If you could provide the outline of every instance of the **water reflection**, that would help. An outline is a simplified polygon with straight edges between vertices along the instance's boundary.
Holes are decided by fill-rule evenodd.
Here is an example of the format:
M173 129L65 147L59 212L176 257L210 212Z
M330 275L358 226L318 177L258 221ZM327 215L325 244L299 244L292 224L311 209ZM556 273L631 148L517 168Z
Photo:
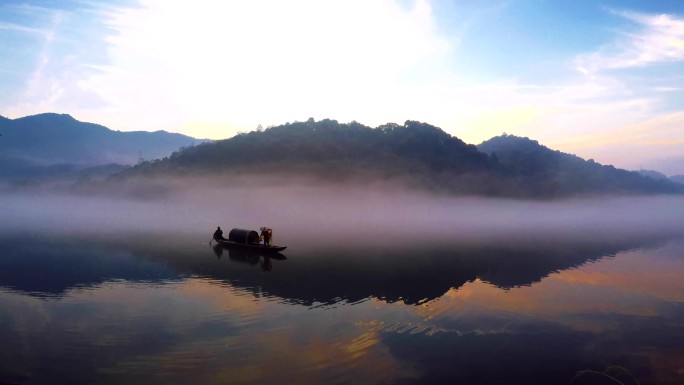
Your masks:
M229 260L233 262L242 263L246 263L252 265L259 265L264 272L271 272L273 269L273 260L277 260L279 261L287 259L282 253L259 253L259 251L240 249L219 244L212 245L212 247L214 254L219 261L227 250Z
M187 270L249 290L256 294L265 292L284 300L309 306L341 302L354 303L370 298L376 298L388 302L401 302L412 305L418 305L441 297L450 290L479 279L503 289L530 285L557 271L569 269L632 248L637 244L642 246L659 240L632 240L623 242L550 244L469 245L420 247L388 250L369 247L364 249L321 252L301 250L286 263L278 266L278 273L268 277L228 266L216 266L205 270L206 260L190 258L176 260L174 266L182 270ZM240 254L233 255L231 250L230 259L255 265L266 260L263 256ZM223 252L214 248L215 253Z
M61 296L73 288L94 286L108 281L123 280L142 282L163 282L182 278L182 274L165 264L147 259L142 255L125 248L79 239L52 239L45 237L38 241L34 238L22 238L0 239L0 287L27 293L38 296Z
M299 250L289 261L282 253L266 254L216 245L209 247L191 238L180 238L158 242L150 237L132 237L123 239L47 239L38 244L27 239L6 239L0 242L0 247L11 252L0 259L0 287L41 295L62 295L71 288L93 286L109 281L118 280L161 283L189 276L204 277L236 287L260 296L265 292L286 301L309 306L341 302L354 303L370 298L377 298L390 303L399 301L411 305L418 305L441 297L446 293L478 279L503 289L530 285L553 273L571 268L630 249L660 243L663 239L608 241L601 243L550 243L445 245L407 247L400 249L372 248L321 251ZM234 263L260 267L256 270L239 268ZM267 277L259 272L272 272ZM206 258L213 253L215 260Z
M0 383L166 383L170 382L215 383L369 383L568 384L577 370L601 370L610 365L622 365L643 383L680 383L684 351L680 342L684 337L684 241L657 239L606 240L602 242L434 245L399 249L365 247L324 252L293 247L287 258L265 257L209 247L193 237L158 240L142 235L112 239L52 239L37 243L22 239L0 240L0 337L6 347L0 351Z

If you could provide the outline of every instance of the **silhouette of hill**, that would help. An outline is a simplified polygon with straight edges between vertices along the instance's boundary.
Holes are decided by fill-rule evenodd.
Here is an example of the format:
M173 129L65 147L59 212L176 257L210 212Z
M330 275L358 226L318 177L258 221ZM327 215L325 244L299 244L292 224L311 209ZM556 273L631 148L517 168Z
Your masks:
M669 180L672 181L676 183L684 184L684 175L677 175L669 177Z
M642 194L657 193L671 193L682 192L682 189L666 179L660 180L631 171L616 168L610 165L603 165L591 160L585 160L577 156L550 149L531 139L509 135L501 135L488 140L478 145L478 149L488 154L501 165L505 174L516 177L519 182L514 188L522 188L522 195L537 196L552 196L603 193L638 193Z
M358 181L397 180L414 188L453 194L547 198L591 194L641 194L682 192L684 187L665 178L655 178L653 173L642 175L549 149L530 139L506 135L493 138L477 146L470 145L434 126L416 121L407 121L402 125L390 123L374 128L354 122L346 124L331 120L295 122L237 135L229 139L192 146L196 140L187 136L165 132L117 132L97 124L81 122L68 115L48 113L16 119L0 118L0 178L55 178L66 177L84 179L104 176L124 170L118 178L143 175L210 175L223 174L296 176L305 175L336 182ZM141 153L145 157L155 159L126 170L126 166L138 162Z
M637 171L640 175L649 177L653 179L660 180L667 180L668 178L667 176L657 171L653 170L646 170L642 169L642 170Z
M477 150L475 146L467 144L436 127L424 123L408 121L403 125L387 124L374 129L357 123L342 124L328 119L317 122L312 119L305 122L290 123L265 130L240 134L230 139L204 144L175 153L158 168L165 169L189 168L196 170L208 170L213 172L228 169L260 168L285 171L295 169L327 173L331 170L356 172L367 169L402 174L408 169L437 173L441 172L460 173L486 170L490 167L488 157Z
M109 164L132 165L136 163L141 155L147 158L161 158L184 146L192 146L197 140L184 135L162 131L150 132L127 132L113 131L101 125L79 121L66 114L45 113L16 119L0 118L0 176L13 177L54 175L61 168L68 173L85 168Z
M317 122L310 118L307 122L296 122L238 135L229 139L202 144L173 153L169 158L139 165L123 174L128 175L269 174L290 176L300 174L313 175L327 180L346 181L353 178L363 182L381 179L401 179L413 187L442 192L496 196L537 197L556 197L583 194L625 193L634 194L682 192L681 187L667 181L657 181L639 174L607 166L549 149L532 140L510 136L497 137L481 144L479 148L468 144L429 124L409 120L402 125L391 123L372 128L356 123L343 124L327 119Z

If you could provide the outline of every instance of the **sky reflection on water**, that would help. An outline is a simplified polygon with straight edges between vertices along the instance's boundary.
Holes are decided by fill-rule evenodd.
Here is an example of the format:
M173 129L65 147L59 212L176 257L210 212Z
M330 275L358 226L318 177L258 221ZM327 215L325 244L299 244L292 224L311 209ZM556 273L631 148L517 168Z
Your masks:
M38 243L16 237L0 240L0 337L6 347L0 351L0 383L273 383L450 383L567 384L578 369L602 370L609 365L623 365L643 383L681 383L684 372L684 300L684 240L680 238L638 239L607 239L602 242L462 244L350 250L342 247L326 252L301 248L287 249L279 259L214 250L193 236L160 242L146 235L96 239L60 238Z

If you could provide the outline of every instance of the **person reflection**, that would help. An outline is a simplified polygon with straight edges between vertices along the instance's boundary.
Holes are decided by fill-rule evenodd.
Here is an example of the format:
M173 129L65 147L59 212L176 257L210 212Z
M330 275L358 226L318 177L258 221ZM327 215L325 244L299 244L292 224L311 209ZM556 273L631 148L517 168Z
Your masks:
M266 272L271 272L272 270L272 262L270 258L265 256L264 256L262 261L260 261L260 265L263 271Z
M224 249L220 244L215 244L217 245L213 246L213 251L217 258L217 259L221 259L222 255L223 255Z

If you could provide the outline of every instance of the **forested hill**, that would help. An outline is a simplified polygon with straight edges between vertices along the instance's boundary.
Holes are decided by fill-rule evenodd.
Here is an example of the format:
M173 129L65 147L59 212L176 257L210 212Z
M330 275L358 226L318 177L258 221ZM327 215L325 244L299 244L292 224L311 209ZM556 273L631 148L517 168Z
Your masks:
M495 161L501 164L506 175L513 175L521 181L529 195L552 196L571 194L612 193L668 193L683 192L682 187L665 179L658 180L635 172L616 168L610 165L603 165L591 160L585 160L577 156L550 149L531 139L507 135L502 135L488 140L478 145L478 149L487 154Z
M286 165L286 168L300 166L325 170L332 168L343 170L368 169L403 172L407 170L427 172L450 172L461 173L485 170L490 166L488 156L479 152L475 146L469 145L437 128L424 123L408 121L403 125L387 124L374 129L357 123L343 124L328 119L316 122L311 118L309 121L292 123L270 128L261 132L257 131L239 135L231 139L194 147L172 155L169 162L175 165L219 168L271 164Z
M296 122L238 135L230 139L201 144L172 154L168 159L143 164L131 170L131 173L210 174L235 173L246 175L270 173L287 176L308 175L327 180L340 181L354 179L365 182L378 179L403 179L415 184L433 189L446 189L450 191L475 192L475 179L487 174L492 166L488 156L478 151L476 147L451 136L440 129L424 123L408 121L403 125L387 124L374 129L355 122L344 124L328 119L317 122L311 119L305 122ZM464 184L461 179L471 181Z
M419 188L459 194L476 194L494 196L539 197L555 197L599 193L672 193L681 191L675 184L664 181L657 181L626 171L584 160L574 156L550 150L529 139L508 136L495 138L481 145L482 151L431 125L410 120L401 125L389 123L374 129L355 122L344 124L328 119L320 121L309 120L305 122L297 122L241 134L229 139L199 145L181 150L162 160L143 163L124 173L119 178L135 175L236 175L277 174L282 176L311 175L329 180L348 181L355 178L362 182L373 180L399 179Z

